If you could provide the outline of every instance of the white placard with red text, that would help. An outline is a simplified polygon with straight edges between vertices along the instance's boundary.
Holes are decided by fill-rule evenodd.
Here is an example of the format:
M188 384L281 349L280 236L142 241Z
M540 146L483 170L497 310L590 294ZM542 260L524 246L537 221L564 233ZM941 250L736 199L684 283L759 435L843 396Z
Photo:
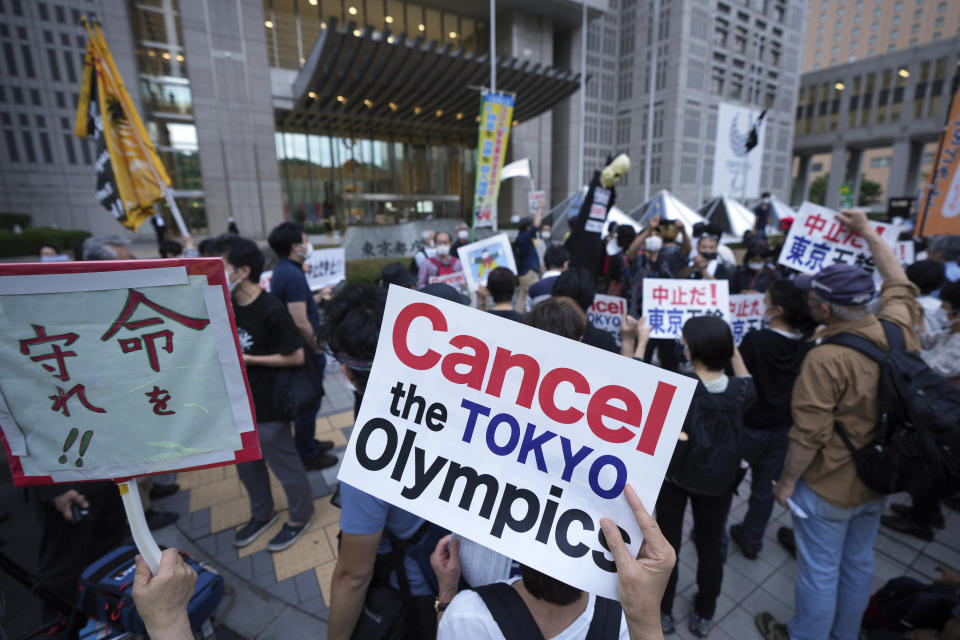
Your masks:
M627 306L625 298L603 294L597 294L592 305L587 312L588 322L595 327L611 334L619 347L621 345L620 328L622 316L627 313Z
M455 272L436 276L432 276L428 278L428 284L447 284L464 293L466 292L467 284L463 270Z
M622 493L626 482L633 484L647 509L653 509L696 385L695 380L445 300L391 285L376 354L360 411L338 476L340 480L581 589L610 598L618 598L615 565L600 541L600 517L611 517L626 533L635 554L642 534Z
M259 444L221 259L192 259L0 265L0 341L7 347L0 350L0 426L16 485L115 479L259 459Z
M816 273L828 266L841 263L859 266L870 272L874 271L874 261L866 242L862 236L848 228L836 219L835 211L806 201L799 208L797 217L786 238L779 259L779 264L804 273ZM899 225L872 221L870 223L885 242L892 248L896 247Z
M915 246L912 240L905 241L898 241L894 249L895 254L899 262L903 265L909 265L915 263Z
M336 284L345 279L345 250L341 248L329 248L327 249L314 249L307 257L304 262L306 278L312 292Z
M651 330L650 337L656 339L679 339L682 335L682 327L688 319L701 315L713 315L729 322L729 285L727 280L691 280L643 278L642 314Z
M765 306L765 294L758 293L754 294L733 294L729 295L730 324L735 342L738 346L747 332L763 328Z

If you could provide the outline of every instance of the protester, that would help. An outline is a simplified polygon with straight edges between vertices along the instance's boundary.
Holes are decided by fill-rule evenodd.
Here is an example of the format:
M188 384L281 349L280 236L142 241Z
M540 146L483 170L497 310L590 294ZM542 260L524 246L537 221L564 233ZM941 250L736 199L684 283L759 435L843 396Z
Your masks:
M755 222L753 228L754 235L764 239L766 238L766 232L769 222L772 210L771 195L769 192L762 192L759 204L753 210L755 217Z
M863 447L874 438L877 422L879 369L874 362L857 351L837 345L823 344L807 354L794 387L791 404L793 425L788 433L790 441L783 473L774 490L775 499L786 509L789 498L808 518L793 517L798 562L795 615L785 627L766 611L757 615L756 624L767 639L857 638L870 593L873 574L873 549L879 528L884 499L861 482L851 455L834 427L840 424L855 447ZM909 350L919 353L921 347L913 329L921 320L922 310L915 300L918 290L908 279L895 255L870 224L862 210L840 211L836 218L848 228L862 236L874 258L877 272L883 280L877 315L872 314L868 305L876 293L872 276L860 267L835 263L814 275L797 276L795 284L807 292L813 318L826 326L821 335L826 338L848 331L887 349L886 335L877 317L893 322L902 332Z
M235 532L234 544L238 547L247 546L265 532L279 517L271 492L267 464L282 484L289 507L289 519L267 545L269 551L279 551L291 546L310 526L314 509L311 488L291 434L289 423L282 419L274 401L274 389L277 384L277 369L302 366L306 356L298 330L284 304L258 286L264 258L254 241L225 233L217 239L232 299L235 319L254 408L263 459L237 464L237 473L248 494L252 516L248 523Z
M691 242L688 234L682 225L675 220L671 220L658 215L653 215L645 229L635 237L626 252L629 262L634 263L647 249L647 239L652 236L658 236L661 241L657 256L665 262L665 266L674 277L686 266L691 249ZM680 241L679 247L677 243L678 237ZM655 241L651 246L657 246Z
M405 288L416 289L416 279L404 265L398 262L394 262L384 266L381 271L381 276L377 283L387 287L392 284Z
M943 286L940 292L942 307L946 321L942 330L934 332L922 334L919 337L923 349L922 356L930 368L939 374L951 380L960 387L960 281L949 283Z
M549 220L544 220L540 225L539 231L534 243L541 266L541 272L545 271L544 260L544 255L549 248L554 245L552 238L552 226Z
M933 294L939 291L946 281L944 264L930 259L917 261L906 267L906 275L919 289L921 294L917 299L923 310L923 321L922 325L924 333L936 333L942 329L946 320L940 299ZM920 326L914 328L919 332Z
M567 270L558 276L552 288L552 297L570 297L579 307L585 315L592 305L596 294L595 279L589 270L581 268ZM581 339L584 344L600 348L615 353L621 352L613 336L609 333L587 323Z
M193 595L197 577L196 572L185 562L176 548L167 548L162 551L157 574L152 575L141 555L136 557L136 567L133 579L132 594L137 612L140 616L151 640L194 640L187 612L187 607Z
M803 292L790 281L774 281L766 291L764 319L770 327L748 332L743 338L739 348L746 367L753 377L757 392L757 401L745 412L744 456L751 468L751 490L748 510L741 523L730 527L730 537L736 542L747 559L756 559L762 548L764 533L773 509L772 483L780 477L788 445L787 431L791 425L790 403L793 386L806 353L812 345L807 339L816 325L810 314Z
M731 274L730 268L718 258L718 236L706 232L699 236L697 244L697 253L690 261L687 266L680 270L676 277L684 278L713 280L718 279L728 279Z
M485 309L486 294L488 291L493 300L494 305L488 312L507 319L522 322L523 316L514 309L512 302L513 296L518 286L518 278L513 272L504 267L498 267L488 274L487 287L481 287L478 293L481 300L481 309Z
M627 224L618 227L614 238L616 249L615 253L605 255L602 273L606 281L606 291L608 295L623 296L628 284L630 276L630 260L627 255L627 251L637 235L635 229Z
M177 241L171 240L164 240L159 247L159 253L161 258L179 258L183 253L183 245Z
M436 256L428 258L421 264L417 282L417 289L422 289L428 285L431 277L447 275L464 271L459 259L450 254L451 242L450 234L446 232L438 232L435 236L435 244Z
M930 239L928 251L929 258L937 261L943 264L945 269L945 276L948 281L953 282L960 280L960 235L942 235Z
M392 548L390 538L409 541L415 538L421 546L429 539L429 552L437 542L424 534L425 520L345 483L340 483L341 514L340 519L341 536L339 553L332 578L328 635L329 640L346 640L351 638L363 611L368 588L374 579L379 559L385 558ZM347 378L360 394L364 392L377 345L386 299L386 291L381 287L360 284L348 286L329 303L327 310L329 331L328 344ZM404 555L403 568L415 606L410 637L429 639L435 635L436 616L434 610L435 591L428 583L423 567L409 554ZM396 589L400 588L396 572L390 572L388 582Z
M55 261L58 255L57 251L52 247L45 245L40 248L39 252L39 256L42 262L46 262Z
M550 297L554 283L559 275L569 268L569 255L565 247L559 243L549 247L544 254L544 262L545 270L541 279L533 284L529 289L525 307L518 307L528 313L538 303Z
M456 239L451 248L451 254L455 257L459 259L459 248L470 243L470 227L464 222L457 223L456 232Z
M729 290L731 294L750 293L765 293L770 285L779 279L779 274L766 260L769 250L764 243L753 242L747 248L744 256L743 265L737 267L729 281Z
M302 338L305 346L305 357L314 358L317 370L322 373L327 365L318 336L320 331L320 313L304 274L303 264L312 251L312 246L301 226L294 222L283 222L271 231L268 238L269 245L279 258L273 269L269 292L286 306L287 310ZM303 466L308 470L318 470L336 465L338 458L326 452L333 448L333 441L316 441L316 417L322 402L322 396L309 410L294 419L294 441Z
M706 637L711 627L722 585L724 560L723 533L734 490L741 477L743 414L756 398L755 386L734 344L729 325L719 317L697 316L684 323L682 338L686 355L699 382L686 418L678 445L670 464L656 506L656 517L665 537L679 555L685 509L688 499L692 507L697 555L697 592L688 623L689 631L699 637ZM673 607L678 575L676 566L666 587L660 610L662 630L666 634L675 631ZM735 378L730 378L724 372L725 366L731 361ZM700 454L711 451L706 465Z
M420 232L421 247L415 252L413 260L411 264L411 271L414 275L418 275L427 259L436 255L435 242L436 231L427 229Z
M83 243L82 260L132 260L136 258L129 248L130 241L125 237L117 235L100 235L86 238Z
M165 240L166 228L166 222L162 213L158 212L151 216L150 221L155 231L158 248L162 245Z
M519 281L518 308L526 308L526 301L529 287L539 280L542 269L539 256L534 244L534 240L541 223L543 204L539 203L536 215L532 218L528 217L521 220L518 226L518 234L515 242L518 259L517 270Z

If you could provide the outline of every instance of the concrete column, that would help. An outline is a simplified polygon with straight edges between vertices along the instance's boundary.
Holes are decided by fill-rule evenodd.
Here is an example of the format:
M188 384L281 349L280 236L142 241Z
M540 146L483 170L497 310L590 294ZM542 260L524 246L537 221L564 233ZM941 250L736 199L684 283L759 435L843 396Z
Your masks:
M901 137L894 140L890 170L886 192L887 197L903 197L911 195L916 183L916 174L915 172L911 188L908 177L908 169L911 163L911 151L912 143L909 137Z
M906 177L906 188L905 195L912 196L917 192L917 185L922 156L923 152L924 144L920 142L911 141L910 154Z
M861 183L863 150L858 148L851 148L849 151L849 157L846 166L845 177L845 181L850 183L853 206L857 206Z
M798 172L795 187L790 195L790 205L798 204L808 198L809 191L811 159L812 154L796 154L799 160L798 165Z
M847 149L845 144L841 141L832 147L830 171L828 176L828 180L825 201L825 206L832 209L838 209L840 205L840 187L845 180L846 168L846 155Z

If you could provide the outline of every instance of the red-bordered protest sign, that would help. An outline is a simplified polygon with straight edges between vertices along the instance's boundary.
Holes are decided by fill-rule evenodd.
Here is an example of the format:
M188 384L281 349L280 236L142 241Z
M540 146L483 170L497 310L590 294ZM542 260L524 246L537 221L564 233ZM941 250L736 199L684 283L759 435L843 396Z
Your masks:
M139 476L232 464L261 458L256 425L222 261L213 259L84 262L0 265L0 336L8 348L0 351L0 430L16 486L111 479L121 480Z
M729 295L730 323L735 344L739 345L746 333L763 328L765 305L765 294L761 293L753 294L733 294Z
M701 315L712 315L729 321L729 285L727 280L692 280L644 278L642 286L642 313L651 329L650 337L657 339L677 339L681 337L683 326L688 319Z

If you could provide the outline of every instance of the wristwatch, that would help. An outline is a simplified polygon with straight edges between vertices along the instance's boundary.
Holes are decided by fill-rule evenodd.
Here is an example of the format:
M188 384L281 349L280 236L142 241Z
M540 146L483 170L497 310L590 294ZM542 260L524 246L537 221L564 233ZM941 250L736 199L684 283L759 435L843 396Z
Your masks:
M439 613L443 612L447 608L450 603L449 602L441 603L439 597L435 597L434 604L434 608L435 612L439 614Z

